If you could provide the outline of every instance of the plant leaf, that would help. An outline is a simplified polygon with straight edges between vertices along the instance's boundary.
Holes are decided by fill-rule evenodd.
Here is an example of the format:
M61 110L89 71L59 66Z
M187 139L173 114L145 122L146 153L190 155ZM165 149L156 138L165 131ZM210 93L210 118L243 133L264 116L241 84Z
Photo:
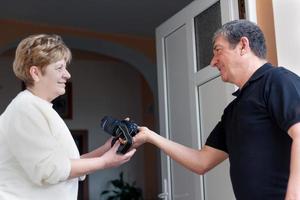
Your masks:
M110 182L112 183L111 184L116 187L118 188L122 188L124 184L122 181L118 180L114 180Z

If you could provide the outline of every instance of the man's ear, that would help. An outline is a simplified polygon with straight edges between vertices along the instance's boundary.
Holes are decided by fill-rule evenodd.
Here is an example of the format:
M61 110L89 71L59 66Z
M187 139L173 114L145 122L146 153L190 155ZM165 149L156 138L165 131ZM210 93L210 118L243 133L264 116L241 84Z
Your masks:
M39 81L41 76L41 72L39 68L36 66L31 66L29 70L29 72L32 78L35 82L38 82Z
M247 37L241 37L240 41L240 45L241 55L243 55L250 51L251 50L250 47L249 41Z

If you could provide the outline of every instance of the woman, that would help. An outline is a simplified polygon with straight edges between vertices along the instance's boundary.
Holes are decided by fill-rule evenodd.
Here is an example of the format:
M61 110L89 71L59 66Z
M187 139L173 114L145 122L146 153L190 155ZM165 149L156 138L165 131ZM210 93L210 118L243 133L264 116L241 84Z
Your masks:
M57 97L65 93L65 86L67 81L71 76L67 70L67 65L71 59L71 52L58 35L52 35L41 34L30 36L21 41L17 48L13 68L15 75L25 83L26 89L18 94L9 105L1 117L0 124L0 200L39 200L44 199L69 200L73 200L77 199L78 179L83 179L85 175L93 172L97 170L118 166L128 161L135 152L135 148L124 155L115 154L120 143L118 142L111 148L111 139L107 141L104 145L95 150L80 157L77 147L66 125L56 112L52 107L51 101Z

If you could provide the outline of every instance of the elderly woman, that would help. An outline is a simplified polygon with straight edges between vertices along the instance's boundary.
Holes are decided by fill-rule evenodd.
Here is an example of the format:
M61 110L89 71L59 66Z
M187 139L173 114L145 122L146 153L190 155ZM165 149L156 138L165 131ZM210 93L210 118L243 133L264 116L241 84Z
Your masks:
M26 89L18 94L12 101L2 115L0 121L0 199L3 200L54 200L77 200L78 180L83 179L85 175L93 172L97 170L118 166L126 162L133 156L135 149L133 149L124 155L115 154L119 145L119 141L111 148L111 140L109 140L102 146L95 150L80 157L78 150L69 130L64 122L52 107L51 101L57 97L65 93L66 82L71 76L67 69L67 65L71 59L71 52L58 35L52 35L41 34L30 36L21 41L17 48L13 68L15 75L25 83Z

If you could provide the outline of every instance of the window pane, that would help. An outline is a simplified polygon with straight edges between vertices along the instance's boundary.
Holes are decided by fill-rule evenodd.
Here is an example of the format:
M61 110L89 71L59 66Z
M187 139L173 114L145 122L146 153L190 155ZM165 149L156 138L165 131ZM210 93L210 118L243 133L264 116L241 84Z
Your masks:
M196 16L194 20L195 26L195 33L196 47L197 67L197 71L198 71L209 65L211 59L213 54L212 51L212 38L214 33L217 29L221 27L222 24L221 19L221 12L220 3L218 0L218 2L214 4L210 7Z

